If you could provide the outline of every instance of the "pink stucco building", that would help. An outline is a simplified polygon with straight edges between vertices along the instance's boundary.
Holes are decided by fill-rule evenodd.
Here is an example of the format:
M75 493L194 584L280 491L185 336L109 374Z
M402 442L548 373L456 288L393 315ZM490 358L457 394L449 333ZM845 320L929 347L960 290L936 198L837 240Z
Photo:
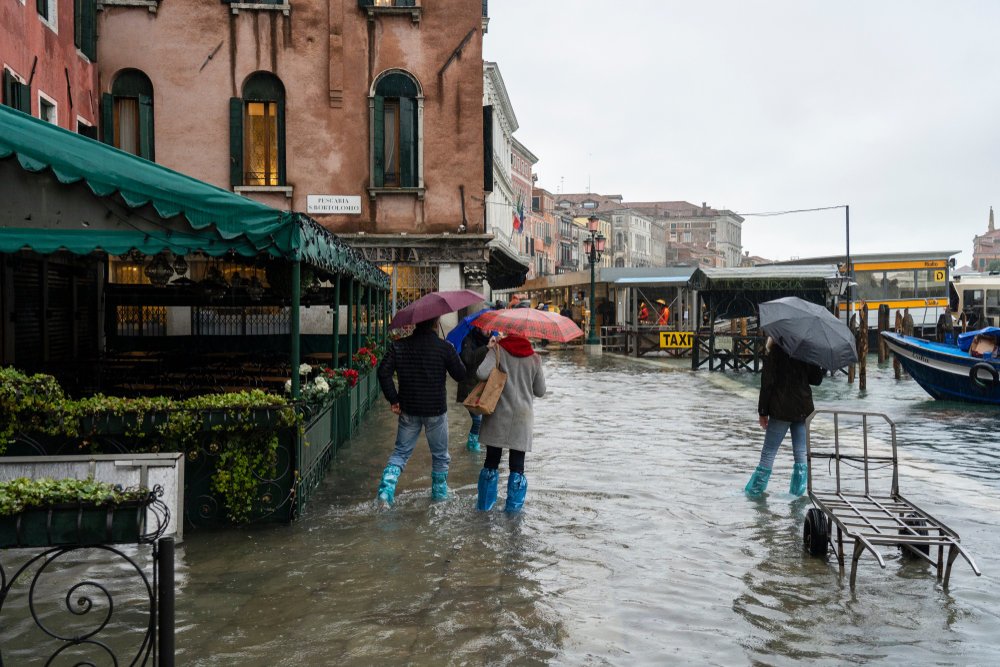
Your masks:
M96 91L97 71L93 61L95 46L94 3L77 0L9 0L0 6L0 66L2 70L2 103L58 125L66 129L96 137L98 112Z
M484 148L482 42L487 20L483 5L465 0L346 0L241 3L198 0L105 0L97 23L103 139L162 164L276 207L306 212L394 274L402 302L431 289L478 286L490 267L484 227Z

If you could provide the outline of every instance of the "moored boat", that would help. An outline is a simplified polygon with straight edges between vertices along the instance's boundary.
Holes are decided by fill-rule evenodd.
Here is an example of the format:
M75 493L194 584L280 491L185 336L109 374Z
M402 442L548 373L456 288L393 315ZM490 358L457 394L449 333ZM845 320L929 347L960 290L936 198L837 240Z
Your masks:
M1000 405L1000 361L990 357L977 356L952 344L933 342L890 332L882 332L890 348L903 367L923 389L936 399Z

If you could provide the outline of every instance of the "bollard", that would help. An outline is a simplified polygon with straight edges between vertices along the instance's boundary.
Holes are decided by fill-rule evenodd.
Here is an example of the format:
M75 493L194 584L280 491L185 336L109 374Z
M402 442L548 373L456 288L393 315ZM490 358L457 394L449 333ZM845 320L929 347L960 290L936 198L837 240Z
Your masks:
M878 341L877 345L878 351L878 363L882 365L888 358L888 346L881 333L889 330L889 316L890 310L888 304L880 304L878 307L878 321L877 325L878 333Z
M857 340L858 344L859 372L859 390L863 391L866 390L866 359L869 348L868 341L868 327L867 323L868 309L866 304L862 304L860 312Z
M896 355L893 355L893 362L894 376L896 380L900 380L902 373L902 367ZM894 330L897 333L901 333L903 326L903 317L901 311L897 310L895 319Z
M902 331L904 335L909 336L913 336L914 326L914 322L912 317L909 312L909 308L905 308L904 311L903 323L903 327Z
M158 561L157 565L158 579L157 585L158 605L158 630L157 663L158 667L173 667L175 663L175 639L174 635L175 611L175 583L174 564L175 546L173 537L165 537L158 540Z

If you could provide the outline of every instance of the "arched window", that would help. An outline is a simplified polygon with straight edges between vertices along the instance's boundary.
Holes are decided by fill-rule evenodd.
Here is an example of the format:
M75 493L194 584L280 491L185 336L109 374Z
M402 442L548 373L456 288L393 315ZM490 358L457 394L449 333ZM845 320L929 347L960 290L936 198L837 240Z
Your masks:
M153 86L147 75L140 70L127 69L120 72L114 80L110 94L102 94L102 115L103 141L125 151L152 161L155 157L154 143Z
M256 72L245 81L241 98L230 98L231 185L236 186L278 186L286 184L285 161L285 89L280 79L268 72Z
M625 262L624 258L620 257L619 257L615 259L615 267L618 268L624 268L625 264Z
M422 188L421 132L422 98L418 84L409 74L399 71L392 71L380 77L375 85L372 98L372 113L371 166L372 188Z

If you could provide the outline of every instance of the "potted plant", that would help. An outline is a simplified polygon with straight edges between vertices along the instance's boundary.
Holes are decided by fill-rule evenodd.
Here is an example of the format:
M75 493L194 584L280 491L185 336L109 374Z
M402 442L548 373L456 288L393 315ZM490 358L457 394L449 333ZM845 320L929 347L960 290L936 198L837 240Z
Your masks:
M154 494L143 488L124 489L120 486L95 481L91 477L83 480L41 478L35 479L20 478L0 483L0 548L15 547L39 547L63 545L116 543L137 543L144 532L146 508L154 499Z

